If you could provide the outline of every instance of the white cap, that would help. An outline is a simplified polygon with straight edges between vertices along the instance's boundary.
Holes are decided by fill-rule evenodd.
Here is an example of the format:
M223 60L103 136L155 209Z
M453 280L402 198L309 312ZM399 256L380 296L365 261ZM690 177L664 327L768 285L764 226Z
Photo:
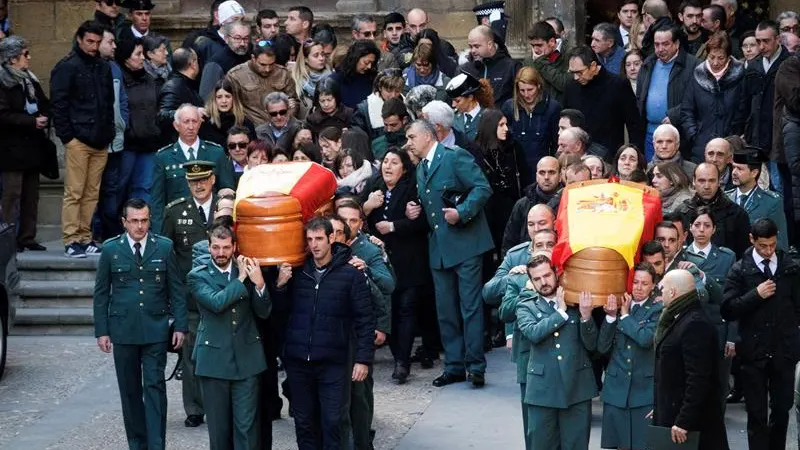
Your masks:
M218 20L220 25L224 24L231 21L236 18L240 18L244 17L245 13L244 9L237 1L233 0L227 0L220 4L218 10Z

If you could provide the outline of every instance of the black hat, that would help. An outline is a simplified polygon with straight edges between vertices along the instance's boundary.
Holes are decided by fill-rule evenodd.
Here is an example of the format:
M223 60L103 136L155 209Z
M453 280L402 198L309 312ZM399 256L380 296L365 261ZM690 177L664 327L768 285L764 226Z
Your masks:
M115 58L116 62L123 68L126 60L133 54L136 45L142 45L141 39L129 39L121 39L116 43Z
M505 13L504 9L505 1L499 0L501 1L494 1L481 4L474 7L473 10L477 18L480 24L482 18L489 16L493 13L498 12L501 16Z
M406 24L406 21L403 15L397 12L390 12L384 16L383 26L384 30L388 24L395 23L401 23L405 28Z
M445 90L447 94L451 99L472 94L478 91L481 87L479 79L474 77L467 73L462 72L453 77L447 85Z
M458 68L458 73L463 73L468 75L477 80L485 78L486 68L485 64L479 60L470 61L460 65Z
M758 165L765 163L769 160L760 147L753 146L746 146L742 152L736 153L733 156L733 162L737 164Z
M154 9L154 5L151 0L124 0L120 6L127 8L132 11L150 10Z
M185 176L188 181L193 181L206 179L213 175L216 164L212 162L201 160L194 160L183 164L183 168L185 169Z

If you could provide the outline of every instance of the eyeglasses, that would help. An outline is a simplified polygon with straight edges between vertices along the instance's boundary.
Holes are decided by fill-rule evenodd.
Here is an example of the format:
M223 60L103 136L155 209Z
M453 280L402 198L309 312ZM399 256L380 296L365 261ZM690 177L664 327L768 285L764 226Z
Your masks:
M270 117L285 116L288 112L288 110L286 109L281 109L281 110L269 112Z
M794 24L796 25L792 25L781 27L780 30L782 32L796 32L800 29L800 25Z
M246 142L232 142L227 144L227 148L230 150L234 150L238 147L240 149L245 149L250 145Z
M241 42L243 43L251 41L249 36L241 36L227 35L235 42Z
M257 43L257 45L260 47L264 47L268 46L271 47L273 46L273 42L270 40L262 40Z
M376 37L377 33L376 31L363 31L365 32L360 32L361 35L367 38L372 38Z

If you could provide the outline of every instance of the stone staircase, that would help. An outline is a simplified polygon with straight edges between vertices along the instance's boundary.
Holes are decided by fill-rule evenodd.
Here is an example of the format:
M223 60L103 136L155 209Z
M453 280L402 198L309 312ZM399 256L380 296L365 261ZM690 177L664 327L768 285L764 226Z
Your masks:
M16 306L16 317L11 333L17 335L93 335L93 320L92 299L97 262L99 258L71 259L64 256L60 240L44 243L49 249L45 252L32 252L28 251L18 254L16 263L19 279L15 292L18 299Z

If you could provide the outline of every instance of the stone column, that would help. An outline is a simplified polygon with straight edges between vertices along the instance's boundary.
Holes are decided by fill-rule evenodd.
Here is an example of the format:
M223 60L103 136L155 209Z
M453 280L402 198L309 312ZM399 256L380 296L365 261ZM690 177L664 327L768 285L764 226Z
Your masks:
M547 17L559 17L563 22L568 35L568 48L573 47L578 40L582 42L582 38L576 40L576 36L582 37L584 33L585 17L585 9L584 0L506 0L506 12L510 17L507 32L506 44L512 57L523 59L531 57L527 35L534 22L542 20Z

